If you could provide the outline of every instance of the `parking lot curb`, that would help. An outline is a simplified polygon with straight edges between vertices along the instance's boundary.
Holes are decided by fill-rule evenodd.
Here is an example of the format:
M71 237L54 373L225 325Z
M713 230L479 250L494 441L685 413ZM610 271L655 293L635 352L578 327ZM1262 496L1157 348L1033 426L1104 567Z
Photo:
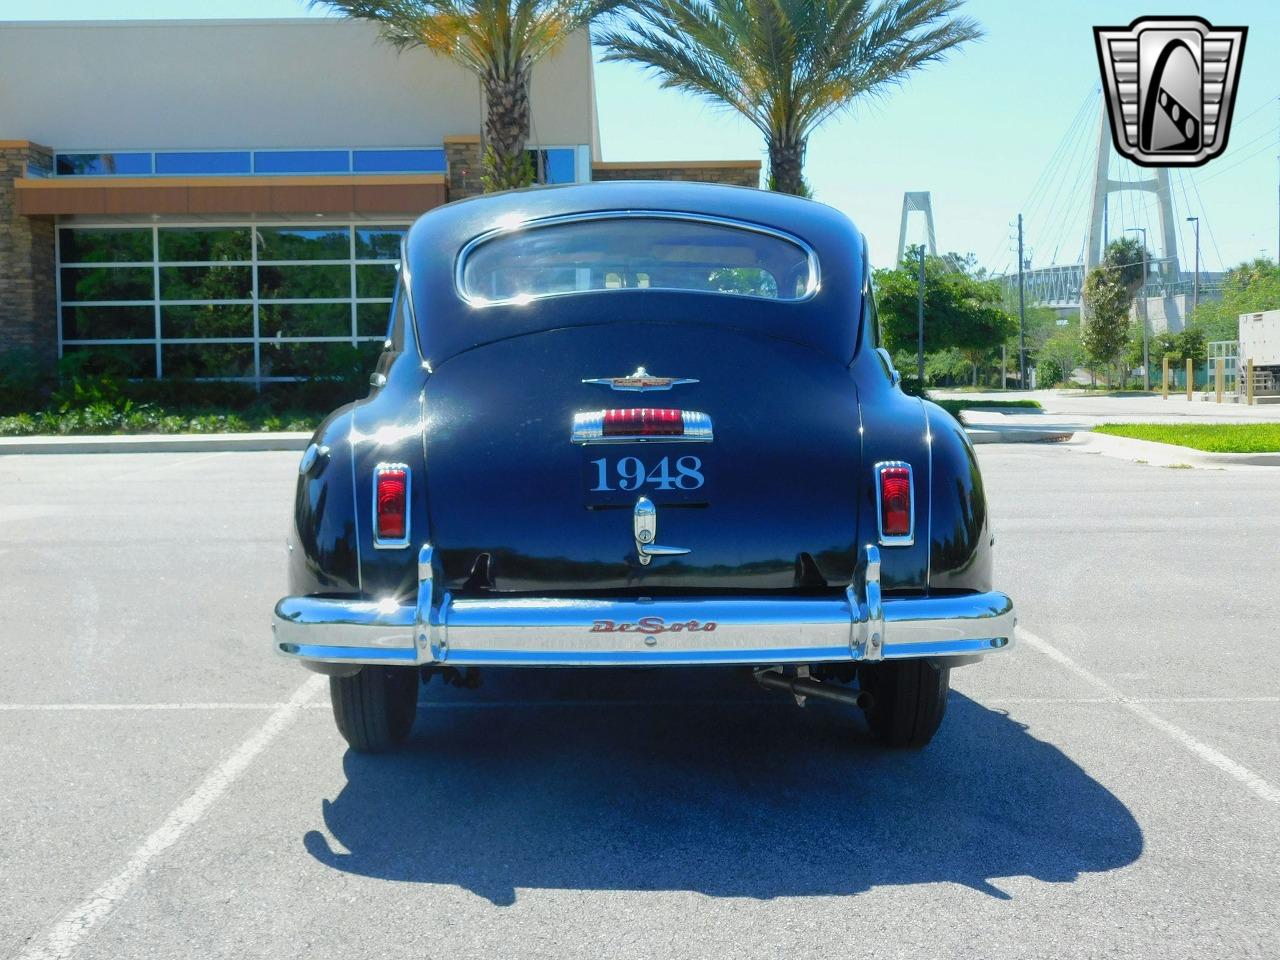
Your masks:
M1041 443L1060 442L1072 439L1073 433L1068 431L1056 431L1033 428L1009 427L983 427L966 427L966 431L972 444Z
M247 452L304 450L312 434L304 432L263 432L257 433L186 434L161 435L68 436L0 437L0 455L190 452Z
M1072 448L1084 452L1095 453L1127 460L1140 460L1157 466L1185 466L1215 468L1250 466L1280 467L1280 452L1260 453L1214 453L1175 445L1097 433L1090 431L1077 432L1071 444Z

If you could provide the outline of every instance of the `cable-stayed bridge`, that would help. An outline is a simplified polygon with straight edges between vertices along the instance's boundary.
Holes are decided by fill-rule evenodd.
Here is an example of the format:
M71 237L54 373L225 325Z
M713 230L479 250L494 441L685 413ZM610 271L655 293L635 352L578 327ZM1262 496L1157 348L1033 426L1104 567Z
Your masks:
M1079 310L1085 273L1100 262L1108 244L1124 236L1143 242L1150 256L1146 291L1160 328L1179 329L1192 300L1198 249L1201 299L1218 296L1226 265L1219 254L1210 218L1201 199L1199 185L1274 147L1280 124L1268 125L1262 106L1234 122L1238 159L1203 171L1175 168L1141 169L1114 152L1100 88L1095 87L1087 94L1021 208L1024 212L1024 282L1027 304L1041 304L1066 312ZM1018 273L1016 246L1013 238L984 261L1016 300Z

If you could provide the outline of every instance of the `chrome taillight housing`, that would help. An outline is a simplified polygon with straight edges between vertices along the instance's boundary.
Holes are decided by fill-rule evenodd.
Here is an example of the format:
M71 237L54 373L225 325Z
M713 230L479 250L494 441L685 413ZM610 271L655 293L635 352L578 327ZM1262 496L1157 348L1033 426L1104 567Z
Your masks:
M905 546L914 544L914 522L915 518L912 468L910 464L902 461L885 461L875 464L877 514L879 543L885 546Z
M396 463L382 463L375 468L373 487L373 543L376 548L402 548L408 546L410 529L410 494L411 474L407 465Z

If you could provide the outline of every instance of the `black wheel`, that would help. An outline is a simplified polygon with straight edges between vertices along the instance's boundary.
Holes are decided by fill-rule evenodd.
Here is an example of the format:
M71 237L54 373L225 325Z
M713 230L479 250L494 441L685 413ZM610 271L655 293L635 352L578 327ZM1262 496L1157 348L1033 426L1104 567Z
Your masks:
M330 677L330 695L336 726L352 749L358 752L382 752L395 747L408 736L415 719L419 679L417 668L366 666L352 677Z
M923 659L861 664L859 668L859 686L872 695L873 702L865 712L871 730L885 746L896 748L922 748L930 742L943 720L949 688L949 667L935 665Z

